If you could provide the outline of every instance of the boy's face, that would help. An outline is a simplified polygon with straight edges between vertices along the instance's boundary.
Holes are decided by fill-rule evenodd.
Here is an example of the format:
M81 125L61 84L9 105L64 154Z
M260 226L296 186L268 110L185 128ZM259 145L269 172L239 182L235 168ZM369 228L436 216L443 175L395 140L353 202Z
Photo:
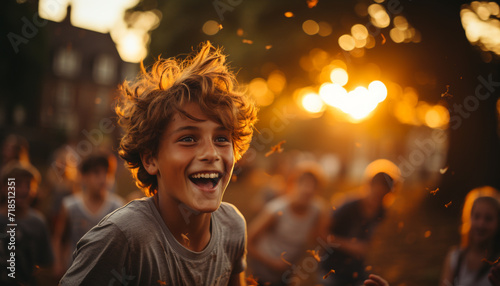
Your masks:
M20 176L16 178L16 183L15 187L16 193L16 207L19 207L21 209L25 209L29 208L29 206L34 196L35 198L37 185L33 179L29 176ZM7 186L6 189L7 192Z
M103 166L98 166L93 168L87 173L82 175L82 177L83 183L88 191L92 193L98 193L102 191L105 191L107 186L107 168Z
M317 187L317 182L316 178L312 175L308 173L303 173L297 180L295 188L296 194L297 199L301 202L305 203L305 204L309 203L312 198L314 198L315 193L318 186Z
M157 175L158 183L158 191L161 202L166 200L179 204L183 204L193 210L201 212L213 212L219 207L224 192L231 177L235 161L231 136L230 132L221 125L213 121L203 112L197 104L189 103L184 106L184 111L193 117L202 121L196 121L179 114L174 115L167 127L162 137L156 158L151 157L145 165L148 173Z

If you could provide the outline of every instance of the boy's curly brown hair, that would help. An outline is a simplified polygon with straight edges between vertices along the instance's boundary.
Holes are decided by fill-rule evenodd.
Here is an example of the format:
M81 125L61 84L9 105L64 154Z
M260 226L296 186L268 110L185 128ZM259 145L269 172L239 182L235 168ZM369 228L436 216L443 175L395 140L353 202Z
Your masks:
M219 48L215 48L208 42L201 46L200 51L193 57L188 57L183 60L178 58L158 59L148 72L141 63L141 73L133 83L125 81L120 87L120 96L115 109L118 116L118 122L124 130L119 149L119 155L124 159L134 178L138 187L144 190L146 194L151 196L156 193L158 184L156 176L148 174L141 161L141 154L150 154L156 157L162 135L168 124L174 115L179 113L189 117L183 109L183 105L190 102L197 103L207 116L230 131L236 160L240 159L248 148L252 137L257 111L255 105L244 93L239 90L234 74L229 69L225 61L225 56Z

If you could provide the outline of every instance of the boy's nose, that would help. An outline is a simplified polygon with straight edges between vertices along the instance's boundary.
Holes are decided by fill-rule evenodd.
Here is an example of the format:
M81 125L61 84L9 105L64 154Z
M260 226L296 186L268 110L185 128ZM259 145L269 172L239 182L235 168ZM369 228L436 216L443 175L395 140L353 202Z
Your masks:
M219 158L219 154L216 148L213 143L209 141L205 143L200 146L201 149L199 153L199 160L204 161L209 161L209 162L213 161L217 161Z

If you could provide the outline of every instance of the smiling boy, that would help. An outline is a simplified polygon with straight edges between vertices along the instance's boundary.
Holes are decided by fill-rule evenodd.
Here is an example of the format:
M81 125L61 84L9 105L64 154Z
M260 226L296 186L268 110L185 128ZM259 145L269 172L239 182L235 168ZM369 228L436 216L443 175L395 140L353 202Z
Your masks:
M144 190L149 197L141 200L135 200L106 217L80 240L74 255L74 262L61 281L61 285L245 285L244 272L246 265L246 225L243 217L234 206L221 202L223 194L230 180L235 162L241 157L248 148L256 119L256 109L246 96L237 90L236 80L225 64L225 56L207 42L195 57L181 61L177 59L158 60L149 71L143 69L139 78L132 84L125 82L121 89L121 99L116 108L120 124L125 132L121 141L119 153L132 172L138 186Z

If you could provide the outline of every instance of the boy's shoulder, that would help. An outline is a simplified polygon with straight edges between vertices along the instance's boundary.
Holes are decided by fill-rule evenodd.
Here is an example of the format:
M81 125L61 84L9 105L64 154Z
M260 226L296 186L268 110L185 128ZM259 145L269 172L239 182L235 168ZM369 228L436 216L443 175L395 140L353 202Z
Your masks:
M68 209L69 208L75 207L79 202L80 200L80 195L78 194L72 194L63 198L62 201L63 206Z
M142 229L149 224L155 224L155 219L151 208L152 202L152 198L150 197L148 198L136 199L118 208L114 211L105 216L99 223L98 226L101 226L109 224L113 224L119 229L126 235L132 232Z
M246 226L246 222L244 217L238 209L232 204L226 202L222 202L220 206L213 214L214 218L222 225L231 228L231 230L245 230Z

